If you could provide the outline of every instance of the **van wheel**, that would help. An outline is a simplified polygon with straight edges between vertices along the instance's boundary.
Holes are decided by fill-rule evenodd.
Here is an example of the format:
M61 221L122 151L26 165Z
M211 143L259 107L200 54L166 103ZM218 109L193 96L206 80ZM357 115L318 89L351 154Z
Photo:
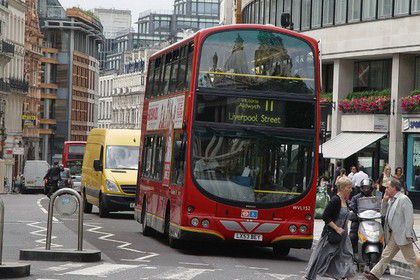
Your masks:
M142 235L145 236L152 236L153 234L153 229L147 225L146 218L146 202L144 201L143 203L141 215L141 221Z
M290 250L291 249L287 247L283 247L278 245L274 245L273 248L273 252L275 257L277 258L281 258L285 257L289 254Z
M102 196L101 194L99 201L99 216L102 218L108 217L109 215L109 211L106 207L102 197Z
M86 197L85 190L83 190L83 199L84 213L90 214L92 211L93 205L88 202Z
M20 190L21 195L22 194L26 194L27 192L27 190L25 186L23 185L21 185Z

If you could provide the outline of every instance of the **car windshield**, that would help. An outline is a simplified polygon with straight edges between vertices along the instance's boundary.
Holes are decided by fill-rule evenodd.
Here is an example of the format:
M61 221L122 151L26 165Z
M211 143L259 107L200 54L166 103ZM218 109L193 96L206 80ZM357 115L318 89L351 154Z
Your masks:
M107 146L106 155L106 169L126 169L137 170L138 168L139 151L139 147L133 146Z
M192 168L194 177L199 187L208 193L220 199L236 202L259 204L276 204L295 199L305 192L311 183L313 151L313 140L295 139L289 135L284 135L243 129L238 131L232 130L226 130L204 127L197 127L194 132L192 155Z
M260 30L236 30L216 33L206 38L202 48L198 81L198 87L205 88L223 88L243 91L244 90L263 91L264 93L281 92L303 94L314 94L315 85L314 81L315 65L313 52L309 44L302 40L282 33Z

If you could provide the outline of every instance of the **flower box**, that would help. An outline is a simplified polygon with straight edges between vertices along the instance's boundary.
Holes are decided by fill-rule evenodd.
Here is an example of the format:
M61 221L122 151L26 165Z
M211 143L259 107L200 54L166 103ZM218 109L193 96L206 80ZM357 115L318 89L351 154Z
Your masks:
M420 94L417 94L413 95L409 95L411 96L401 98L401 108L404 113L420 113Z

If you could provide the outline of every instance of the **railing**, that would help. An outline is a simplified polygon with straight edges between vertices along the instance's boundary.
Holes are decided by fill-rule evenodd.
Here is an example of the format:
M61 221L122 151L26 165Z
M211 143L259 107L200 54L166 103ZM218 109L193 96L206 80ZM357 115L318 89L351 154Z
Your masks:
M15 45L11 43L7 42L4 40L2 40L1 43L1 52L10 54L14 54L15 52Z
M1 78L0 81L0 91L3 92L10 92L11 89L10 84L10 83Z
M23 80L12 78L9 79L10 87L13 89L19 90L20 91L27 92L29 88L29 83L25 80Z
M8 8L8 0L0 0L0 5L4 6L4 7Z

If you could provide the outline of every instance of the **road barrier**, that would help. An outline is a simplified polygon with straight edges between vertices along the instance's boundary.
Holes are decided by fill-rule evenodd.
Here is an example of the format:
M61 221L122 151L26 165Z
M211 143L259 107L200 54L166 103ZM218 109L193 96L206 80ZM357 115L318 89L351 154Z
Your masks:
M5 209L4 204L2 199L0 197L0 278L2 279L11 278L26 277L30 275L30 265L28 264L12 263L3 263L2 259L3 255L2 256L3 248L3 244L4 222L4 216Z
M46 244L45 249L28 249L20 251L20 260L62 261L87 262L97 262L101 260L101 252L97 250L83 250L83 200L78 192L69 188L64 188L57 191L51 196L49 204L48 213L47 227ZM64 212L72 213L71 209L67 209L66 206L70 204L68 195L71 195L71 197L76 198L77 204L79 210L78 215L78 239L77 250L68 249L52 250L51 247L52 233L54 206L57 198L63 201L59 201L64 209Z

